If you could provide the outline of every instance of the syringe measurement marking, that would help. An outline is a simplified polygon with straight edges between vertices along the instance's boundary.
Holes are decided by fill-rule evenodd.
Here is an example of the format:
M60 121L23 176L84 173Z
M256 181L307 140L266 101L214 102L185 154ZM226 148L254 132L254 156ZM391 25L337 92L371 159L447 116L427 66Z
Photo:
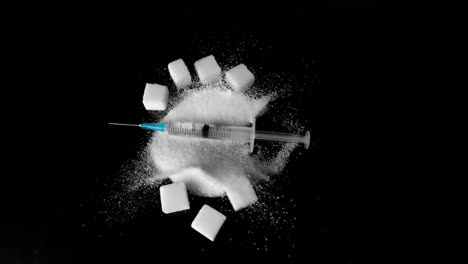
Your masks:
M171 134L177 134L182 135L195 136L207 138L220 139L231 139L231 130L229 129L222 129L218 127L210 127L206 130L208 130L206 134L204 134L203 129L197 129L196 127L192 126L192 128L185 128L181 126L183 125L180 125L176 127L169 127L168 132L171 132Z

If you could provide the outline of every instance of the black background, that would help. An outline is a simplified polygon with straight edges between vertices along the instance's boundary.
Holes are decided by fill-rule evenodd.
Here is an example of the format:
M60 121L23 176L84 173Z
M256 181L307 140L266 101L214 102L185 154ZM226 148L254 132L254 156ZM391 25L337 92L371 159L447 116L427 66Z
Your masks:
M17 143L9 151L4 177L1 252L2 263L156 263L163 260L186 261L219 261L239 262L356 263L381 261L393 256L392 252L374 254L381 248L378 242L392 233L392 184L395 180L389 159L395 146L390 136L394 133L395 114L401 107L395 98L404 91L398 83L399 69L406 63L400 58L404 43L402 18L397 4L361 3L355 6L334 3L305 8L298 5L216 11L194 6L179 9L154 6L142 12L110 8L72 8L57 15L42 15L12 30L11 48L7 49L13 80L9 90L15 95L4 97L5 105L13 104L12 122L25 121L28 127L9 129ZM138 149L142 133L111 130L105 124L110 121L133 122L145 121L145 112L139 102L145 82L168 78L150 71L178 57L193 61L212 52L187 44L191 41L215 38L229 49L248 36L265 46L261 55L253 47L241 56L246 65L265 65L261 71L293 72L298 84L306 87L304 96L296 100L317 144L291 165L290 174L302 176L293 183L298 203L296 256L292 259L279 247L262 254L246 246L223 243L210 243L197 235L182 239L189 228L178 230L192 215L161 220L158 213L138 217L118 227L108 227L97 213L102 206L102 193L112 176L109 172L131 153ZM233 231L247 227L229 226Z

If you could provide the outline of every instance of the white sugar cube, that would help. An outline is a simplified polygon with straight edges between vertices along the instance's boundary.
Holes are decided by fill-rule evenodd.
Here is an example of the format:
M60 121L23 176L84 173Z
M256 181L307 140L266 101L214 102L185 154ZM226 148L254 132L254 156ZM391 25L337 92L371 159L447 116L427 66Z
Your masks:
M172 62L168 64L168 68L170 75L178 89L182 89L186 87L191 85L191 76L188 69L186 65L182 59L178 59L178 60Z
M160 187L160 195L161 199L162 211L167 214L180 211L190 209L187 191L184 182L172 183L174 184L165 185Z
M162 85L155 84L151 84L147 83L144 92L143 99L143 103L146 109L149 110L166 110L169 94L169 92L167 87Z
M226 72L225 77L226 81L233 89L234 90L238 92L241 92L253 85L255 79L253 73L249 71L247 67L243 64L240 64Z
M235 178L227 184L226 189L226 194L235 211L238 211L249 206L257 201L258 199L254 190L248 178L243 176Z
M197 74L199 77L200 81L202 84L206 84L214 82L220 79L221 77L221 69L217 63L213 55L210 55L195 62L195 67Z
M227 217L216 210L209 206L205 204L201 209L193 221L191 227L212 241L215 239L226 218Z

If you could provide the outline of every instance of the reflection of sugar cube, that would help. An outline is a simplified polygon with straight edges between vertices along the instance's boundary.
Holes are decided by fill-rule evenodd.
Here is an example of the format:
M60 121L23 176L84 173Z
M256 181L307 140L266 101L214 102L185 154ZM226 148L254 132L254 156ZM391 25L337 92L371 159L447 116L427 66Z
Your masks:
M226 218L225 216L211 207L205 204L201 209L193 221L191 227L212 241L215 239Z
M182 59L178 59L178 60L172 62L168 64L168 68L170 75L174 82L177 88L180 89L184 88L190 85L191 83L191 76L188 69L186 65Z
M234 90L238 92L241 92L247 88L248 88L253 84L255 79L253 74L248 69L244 64L240 64L226 72L225 77L226 81L233 89Z
M190 209L189 202L187 192L184 182L172 183L174 184L165 185L160 187L160 195L161 199L162 211L167 214L180 211Z
M146 109L149 110L166 110L169 94L168 87L156 84L148 84L147 82L144 92L143 99L143 103Z
M243 176L239 177L235 177L226 187L226 194L235 211L238 211L244 208L249 206L257 201L257 197L255 192L248 178Z
M221 69L217 63L213 55L210 55L195 62L195 68L200 80L201 84L206 84L214 82L221 78Z

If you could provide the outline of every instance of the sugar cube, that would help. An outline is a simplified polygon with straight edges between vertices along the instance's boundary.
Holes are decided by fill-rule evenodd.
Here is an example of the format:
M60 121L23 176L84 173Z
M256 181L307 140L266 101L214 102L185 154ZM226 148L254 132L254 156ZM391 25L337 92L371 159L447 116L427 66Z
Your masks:
M155 84L151 84L147 83L144 92L143 99L143 103L146 109L149 110L166 110L169 94L169 92L167 87L162 85Z
M213 55L210 55L195 62L195 67L197 74L199 77L200 81L202 84L206 84L214 82L221 78L221 69L217 63Z
M174 183L166 185L160 187L160 195L161 199L162 211L167 214L180 211L190 209L189 203L188 196L185 184L182 182L177 182L179 183Z
M201 209L193 221L191 227L212 241L214 241L219 231L227 217L216 210L209 206L205 204Z
M233 179L226 185L226 194L234 210L238 211L249 206L257 201L258 199L254 190L248 178L244 176L240 176Z
M178 59L178 60L172 62L168 64L168 68L170 75L178 89L182 89L186 87L191 85L191 76L189 71L186 65L182 59Z
M240 64L226 72L225 77L226 81L233 89L234 90L238 92L241 92L253 85L255 79L253 73L249 71L247 67L243 64Z

